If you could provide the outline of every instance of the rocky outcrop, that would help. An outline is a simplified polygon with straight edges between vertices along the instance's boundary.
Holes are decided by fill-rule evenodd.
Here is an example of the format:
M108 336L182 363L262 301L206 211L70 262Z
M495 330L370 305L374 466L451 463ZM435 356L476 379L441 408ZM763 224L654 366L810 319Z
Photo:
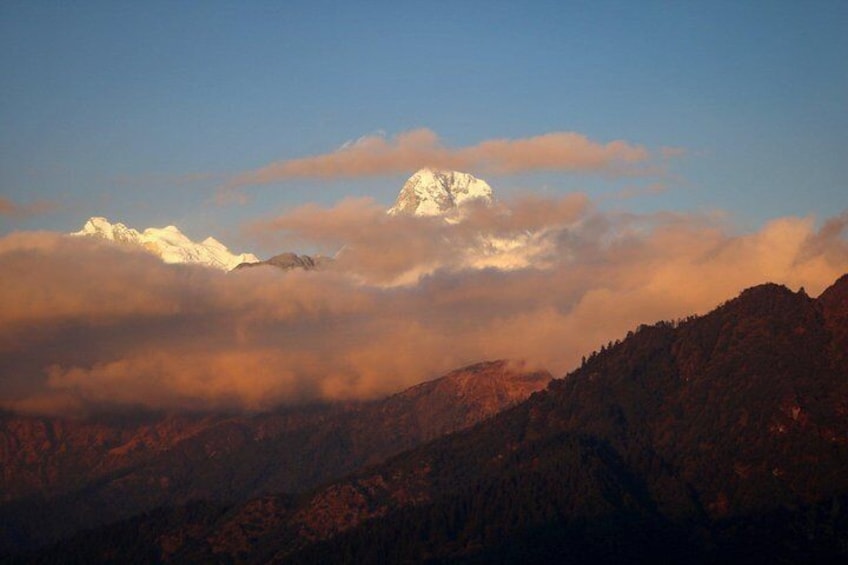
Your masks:
M267 260L254 262L245 262L238 265L233 269L236 270L259 267L273 267L284 271L299 270L313 270L318 269L332 261L329 257L320 256L299 255L295 253L288 252L276 255Z

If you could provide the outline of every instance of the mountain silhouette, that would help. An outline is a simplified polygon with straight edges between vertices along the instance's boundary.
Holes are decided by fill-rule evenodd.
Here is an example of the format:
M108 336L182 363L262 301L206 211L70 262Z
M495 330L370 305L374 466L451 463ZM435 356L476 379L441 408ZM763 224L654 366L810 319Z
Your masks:
M581 367L519 404L473 426L425 444L298 496L270 495L229 507L167 508L75 538L40 556L80 555L93 562L143 549L157 561L274 563L379 562L479 563L648 562L726 563L837 562L848 555L848 278L843 276L817 299L772 283L751 288L704 316L644 326L588 355Z

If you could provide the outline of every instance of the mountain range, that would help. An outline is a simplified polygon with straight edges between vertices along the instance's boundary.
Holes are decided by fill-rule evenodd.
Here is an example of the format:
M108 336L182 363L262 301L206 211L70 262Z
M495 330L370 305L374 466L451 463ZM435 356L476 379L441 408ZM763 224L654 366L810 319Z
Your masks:
M232 504L205 502L172 505L72 538L36 556L45 560L72 555L84 562L138 558L169 562L311 563L346 562L517 563L624 562L748 563L845 562L848 550L848 274L815 299L772 283L751 288L704 316L643 326L587 355L582 366L521 402L469 427L435 439L295 496L279 492Z
M501 361L473 365L376 402L331 404L286 408L254 415L141 413L121 416L102 414L83 421L7 414L0 415L0 466L4 488L0 494L0 551L35 546L86 528L118 520L164 505L178 504L200 499L227 504L274 492L298 493L445 434L474 424L544 388L552 377L548 373Z
M561 378L505 360L477 363L381 400L284 407L261 413L115 411L78 420L0 413L0 557L23 562L207 562L238 563L415 562L449 563L670 562L705 563L844 562L848 557L848 283L846 274L816 298L770 283L750 288L705 315L644 325L586 355L580 367ZM466 173L421 169L406 182L384 219L387 228L422 229L447 249L428 269L538 268L549 242L569 226L524 232L505 221L503 231L481 231L484 219L511 212L497 203L488 184ZM173 226L140 231L94 217L74 236L91 236L142 247L170 263L195 263L229 271L269 266L283 270L319 268L328 259L285 252L262 262L252 254L233 255L213 237L196 244ZM397 279L416 283L421 273L415 265L411 276Z
M182 233L176 226L170 225L163 228L148 228L140 232L121 223L112 223L104 217L92 217L85 224L81 230L70 235L93 237L141 247L159 257L166 263L186 263L202 265L228 271L243 263L252 263L260 260L252 253L232 254L227 247L211 236L199 243L193 241Z
M251 253L232 254L227 247L211 236L198 243L185 236L177 227L172 225L162 228L149 228L139 231L120 223L112 223L104 217L90 217L80 231L70 234L76 236L88 236L141 247L161 258L166 263L179 263L198 264L227 271L254 266L271 266L285 271L295 269L312 270L332 261L330 257L302 255L291 252L282 253L263 261ZM440 216L451 222L461 221L461 211L469 204L475 202L490 205L494 202L492 189L487 183L467 173L424 168L413 174L403 185L394 204L387 212L391 216L404 215L422 217ZM476 250L471 255L487 255L481 250Z

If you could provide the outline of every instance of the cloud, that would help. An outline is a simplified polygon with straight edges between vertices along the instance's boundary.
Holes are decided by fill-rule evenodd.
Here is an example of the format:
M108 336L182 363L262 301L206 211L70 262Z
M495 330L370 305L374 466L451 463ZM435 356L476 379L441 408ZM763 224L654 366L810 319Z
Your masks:
M167 265L131 247L50 233L21 232L0 239L0 398L4 407L32 412L80 413L100 407L261 410L280 405L320 400L372 398L394 392L467 363L494 358L522 359L560 374L576 366L581 357L643 323L704 313L747 287L771 280L816 295L848 269L845 213L817 227L813 218L779 217L751 233L733 234L711 216L666 213L646 215L601 213L584 194L556 198L520 197L494 208L471 209L464 222L451 225L433 218L391 217L369 199L349 199L327 208L310 205L253 225L252 231L279 242L299 241L318 246L346 245L329 270L285 273L267 267L229 274L195 266ZM512 263L508 268L488 268L472 250Z
M557 252L555 239L564 227L578 221L591 206L585 194L574 193L560 198L525 196L490 207L469 205L465 207L462 222L446 223L440 218L420 218L401 215L387 215L384 208L369 198L347 199L328 209L311 204L296 208L283 216L253 223L248 228L248 232L267 241L277 237L276 246L289 248L312 244L328 250L342 250L336 255L335 268L372 284L388 286L416 282L421 276L439 271L452 271L489 266L505 269L523 268L530 264L541 265L552 259Z
M231 189L243 186L265 184L298 178L349 178L412 172L425 166L493 174L511 174L532 171L600 172L618 174L628 174L636 171L635 165L648 161L650 154L646 148L622 140L600 143L574 132L554 132L529 138L485 140L475 145L458 148L449 148L443 145L434 131L424 128L402 132L390 140L381 134L365 136L330 153L295 159L276 161L260 168L237 175L226 185Z
M23 219L28 217L50 213L56 210L58 206L53 202L40 199L27 204L19 204L6 197L0 196L0 216L16 219Z
M844 234L848 228L848 210L826 221L818 232L812 237L806 239L796 259L797 264L803 264L816 256L827 256L833 264L848 261L848 247L844 242Z

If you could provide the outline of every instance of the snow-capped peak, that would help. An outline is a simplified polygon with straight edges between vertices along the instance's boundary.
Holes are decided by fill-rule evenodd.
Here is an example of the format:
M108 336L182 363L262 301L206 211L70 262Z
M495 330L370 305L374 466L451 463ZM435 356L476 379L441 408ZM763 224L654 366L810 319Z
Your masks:
M85 224L81 230L70 235L97 237L107 240L137 245L158 256L166 263L194 263L229 271L242 263L251 263L260 261L255 255L248 253L234 255L221 243L212 237L208 237L201 243L196 243L186 236L173 224L162 228L148 228L140 232L121 223L112 223L103 217L92 217Z
M489 205L493 202L492 189L486 182L467 173L423 168L411 176L403 186L393 207L388 210L390 215L405 214L419 216L437 216L449 214L467 202L477 200Z
M78 235L95 236L114 241L135 242L140 238L140 233L136 230L128 227L121 223L112 224L105 217L91 217L85 224L81 230L71 235Z

